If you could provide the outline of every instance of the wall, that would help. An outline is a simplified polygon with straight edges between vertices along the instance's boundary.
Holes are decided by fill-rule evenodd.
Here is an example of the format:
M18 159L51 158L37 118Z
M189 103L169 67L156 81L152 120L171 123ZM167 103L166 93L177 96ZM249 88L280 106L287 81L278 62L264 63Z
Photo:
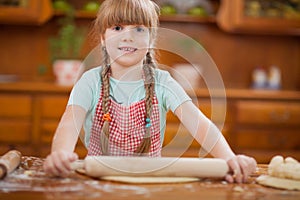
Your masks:
M162 22L160 26L180 31L196 39L202 44L218 66L224 81L226 87L235 88L245 88L249 87L251 80L251 73L254 68L258 66L268 67L274 64L280 67L282 71L283 81L283 88L291 90L300 90L300 37L291 36L249 35L229 34L220 30L215 23L182 23ZM50 63L47 43L49 36L54 35L57 30L59 17L55 17L43 26L30 26L0 25L0 74L17 74L21 79L34 80L52 80L53 76ZM175 56L162 54L161 62L171 65L183 61ZM78 19L77 23L81 26L88 28L91 25L92 19ZM87 55L94 46L87 42L83 51L83 56ZM38 72L41 65L47 67L46 75L40 76Z
M284 36L257 35L235 34L228 34L219 29L216 24L192 24L184 23L180 24L176 23L162 23L161 26L184 32L200 42L211 56L221 72L226 87L238 87L247 88L251 82L251 72L255 67L260 66L267 68L272 65L276 65L281 68L283 76L283 89L300 89L299 79L300 75L300 37Z

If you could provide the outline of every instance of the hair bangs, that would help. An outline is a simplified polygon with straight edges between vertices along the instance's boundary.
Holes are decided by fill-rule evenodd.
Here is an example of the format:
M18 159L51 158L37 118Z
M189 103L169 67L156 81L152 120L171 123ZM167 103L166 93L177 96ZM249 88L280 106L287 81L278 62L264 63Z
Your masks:
M154 25L156 24L152 24L153 15L149 10L145 2L141 1L130 0L130 1L126 0L122 0L120 1L114 1L113 5L110 5L110 6L109 10L106 10L107 18L102 20L107 23L106 24L107 28L111 27L111 26L120 24L133 25L144 25L148 27L156 26Z
M150 0L105 0L101 5L100 9L99 9L97 17L94 24L94 35L103 36L107 28L109 28L115 25L143 25L147 27L152 28L158 27L159 23L159 7L155 3ZM154 32L150 34L155 34Z
M108 1L106 0L101 6L102 14L103 15L98 17L101 21L101 25L103 30L111 27L115 25L120 25L124 24L129 25L143 25L147 27L158 27L158 15L159 9L155 7L155 5L149 0L118 0Z

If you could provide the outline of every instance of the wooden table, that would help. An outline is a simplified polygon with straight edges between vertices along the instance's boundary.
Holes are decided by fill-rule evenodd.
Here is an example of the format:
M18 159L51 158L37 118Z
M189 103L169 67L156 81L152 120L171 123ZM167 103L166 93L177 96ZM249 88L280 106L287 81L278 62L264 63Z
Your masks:
M73 199L127 199L131 200L150 199L154 200L167 199L177 200L182 199L208 199L229 200L234 199L238 200L245 199L259 199L264 200L268 199L272 200L277 199L283 200L300 199L300 191L291 191L275 189L262 186L255 183L255 178L261 174L266 174L266 165L259 165L258 172L252 175L247 184L229 184L222 180L204 179L198 182L188 183L164 184L131 184L117 183L95 179L78 174L74 172L68 178L55 178L47 176L42 169L43 158L23 156L20 167L0 182L0 199L23 199L21 200L30 199Z

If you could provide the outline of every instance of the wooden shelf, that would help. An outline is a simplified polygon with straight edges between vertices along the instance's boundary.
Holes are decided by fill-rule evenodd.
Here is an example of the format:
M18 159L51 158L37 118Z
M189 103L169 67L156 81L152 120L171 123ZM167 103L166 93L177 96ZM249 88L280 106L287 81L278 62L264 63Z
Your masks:
M37 82L25 81L27 82L21 81L16 81L18 82L0 83L0 93L3 92L21 92L28 93L32 92L49 93L58 93L67 94L71 91L72 87L73 86L65 86L59 85L53 82Z
M81 19L92 19L96 18L96 13L94 12L87 11L81 10L77 10L75 13L75 17ZM64 16L65 14L64 12L55 10L54 12L54 16Z
M77 12L76 10L76 17L79 18L93 19L96 18L96 14L98 13L94 12L86 11L82 10L78 10Z
M161 15L160 17L160 21L165 22L182 22L201 23L216 23L216 17L214 16L201 17L199 16L193 16L182 14L178 14L174 15ZM81 19L95 19L97 13L88 11L81 10L77 10L75 14L75 17ZM64 14L63 12L59 11L55 11L54 14L56 16L63 16Z
M160 18L161 21L172 22L185 22L202 23L215 23L216 21L216 20L215 16L209 16L205 17L195 16L180 14L176 15L161 15Z
M244 99L249 100L253 99L272 100L293 100L300 101L300 91L296 90L265 90L261 89L254 90L256 89L238 88L226 88L225 92L226 94L226 98L235 99ZM196 94L196 96L207 97L212 97L217 98L219 97L223 98L224 96L224 91L222 90L214 89L216 90L211 90L199 88L194 91L191 92L187 91L189 95L193 96L192 95Z

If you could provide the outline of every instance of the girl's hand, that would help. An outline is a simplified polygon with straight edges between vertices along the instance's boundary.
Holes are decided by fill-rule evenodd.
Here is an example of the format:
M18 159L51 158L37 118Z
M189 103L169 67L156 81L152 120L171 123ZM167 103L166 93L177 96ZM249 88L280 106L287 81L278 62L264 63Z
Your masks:
M227 163L229 166L230 170L232 173L233 174L229 174L224 178L230 183L236 182L239 183L245 182L248 180L247 179L251 173L255 172L257 164L254 158L243 155L237 155L227 161Z
M48 155L44 163L43 168L45 172L51 175L58 176L66 177L70 172L71 170L71 163L78 159L78 155L75 153L62 150L58 151L55 151Z

